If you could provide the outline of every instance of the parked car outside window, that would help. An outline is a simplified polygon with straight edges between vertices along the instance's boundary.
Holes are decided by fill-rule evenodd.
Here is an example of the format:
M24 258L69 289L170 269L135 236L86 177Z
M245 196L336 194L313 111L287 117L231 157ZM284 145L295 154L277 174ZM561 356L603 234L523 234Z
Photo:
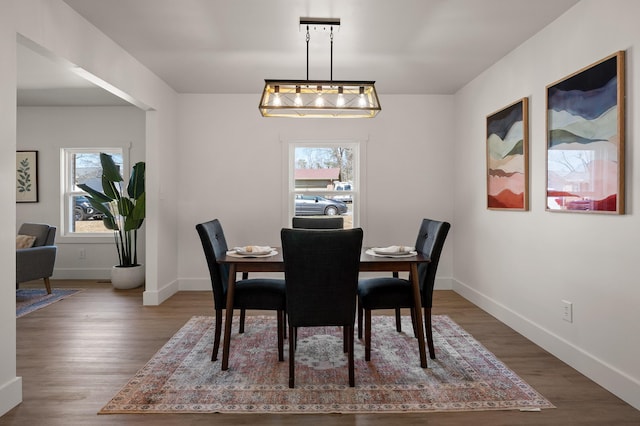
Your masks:
M314 215L339 215L347 213L348 209L347 205L343 202L338 200L331 200L320 196L304 195L296 195L295 202L295 216Z
M81 221L95 219L104 219L104 214L98 211L93 208L88 200L85 196L75 196L74 199L75 203L74 208L74 221Z
M351 183L347 182L335 182L334 187L335 191L352 191L352 187ZM346 203L350 203L353 201L352 196L351 194L347 194L343 195L336 195L332 197L332 199L342 201Z

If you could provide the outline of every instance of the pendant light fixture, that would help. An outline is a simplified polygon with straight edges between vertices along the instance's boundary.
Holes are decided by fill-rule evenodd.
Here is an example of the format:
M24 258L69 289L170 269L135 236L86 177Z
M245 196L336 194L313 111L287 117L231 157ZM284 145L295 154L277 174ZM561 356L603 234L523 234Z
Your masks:
M333 29L340 26L340 18L310 18L300 17L300 26L306 28L307 68L307 80L281 80L265 79L265 84L259 107L263 117L317 118L374 118L381 109L375 86L375 81L333 81ZM331 57L331 72L329 80L309 80L309 56L310 26L321 26L330 30Z

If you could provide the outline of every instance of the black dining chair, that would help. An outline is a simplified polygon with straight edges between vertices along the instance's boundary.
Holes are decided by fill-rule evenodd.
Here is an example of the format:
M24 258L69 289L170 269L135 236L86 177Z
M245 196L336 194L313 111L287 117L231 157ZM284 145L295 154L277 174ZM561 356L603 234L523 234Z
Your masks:
M396 329L400 333L400 308L410 308L415 331L415 321L421 321L421 313L413 311L414 303L411 280L401 279L395 273L393 277L379 277L360 280L358 287L358 337L362 339L362 327L363 311L365 318L365 359L370 361L371 345L371 311L379 309L394 309L396 314ZM430 358L435 360L435 352L433 340L431 314L436 272L443 247L450 228L450 223L428 219L423 219L418 233L415 249L431 259L429 263L422 263L418 265L418 275L421 293L421 301L424 312L425 329Z
M209 270L213 293L215 316L215 336L211 361L216 361L219 348L222 328L222 316L226 305L229 270L228 265L218 263L217 260L225 256L228 249L222 226L217 218L210 221L196 225L196 229L200 237ZM234 309L240 309L243 313L245 309L266 310L276 310L277 316L278 354L279 361L283 361L284 318L286 305L285 283L283 279L255 278L247 279L244 275L242 280L236 282L234 297ZM241 315L240 330L244 329L244 315Z
M318 217L300 217L296 216L292 218L292 228L313 229L344 229L344 218L340 216Z
M363 229L333 230L285 229L281 230L281 235L285 274L288 324L290 328L289 339L289 388L295 388L295 354L297 339L297 329L301 327L337 326L343 327L344 345L348 358L349 386L355 387L354 358L354 329L359 268L363 234Z

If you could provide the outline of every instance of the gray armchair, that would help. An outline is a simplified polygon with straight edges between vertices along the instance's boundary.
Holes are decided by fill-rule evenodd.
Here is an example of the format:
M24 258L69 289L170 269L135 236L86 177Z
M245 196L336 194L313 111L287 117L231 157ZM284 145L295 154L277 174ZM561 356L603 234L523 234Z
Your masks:
M18 232L19 235L28 235L36 237L33 246L29 248L16 249L16 288L18 288L19 283L39 279L44 279L46 289L48 294L52 293L49 279L53 273L57 249L54 243L56 231L56 227L45 224L23 223Z

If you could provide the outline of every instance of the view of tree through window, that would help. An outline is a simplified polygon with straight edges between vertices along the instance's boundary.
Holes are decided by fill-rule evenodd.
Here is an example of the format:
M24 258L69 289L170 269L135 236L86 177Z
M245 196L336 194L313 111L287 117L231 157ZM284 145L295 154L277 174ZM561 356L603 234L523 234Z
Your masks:
M344 147L313 148L301 147L297 147L295 151L295 164L297 169L316 169L339 168L340 172L338 179L340 181L353 181L353 149Z

